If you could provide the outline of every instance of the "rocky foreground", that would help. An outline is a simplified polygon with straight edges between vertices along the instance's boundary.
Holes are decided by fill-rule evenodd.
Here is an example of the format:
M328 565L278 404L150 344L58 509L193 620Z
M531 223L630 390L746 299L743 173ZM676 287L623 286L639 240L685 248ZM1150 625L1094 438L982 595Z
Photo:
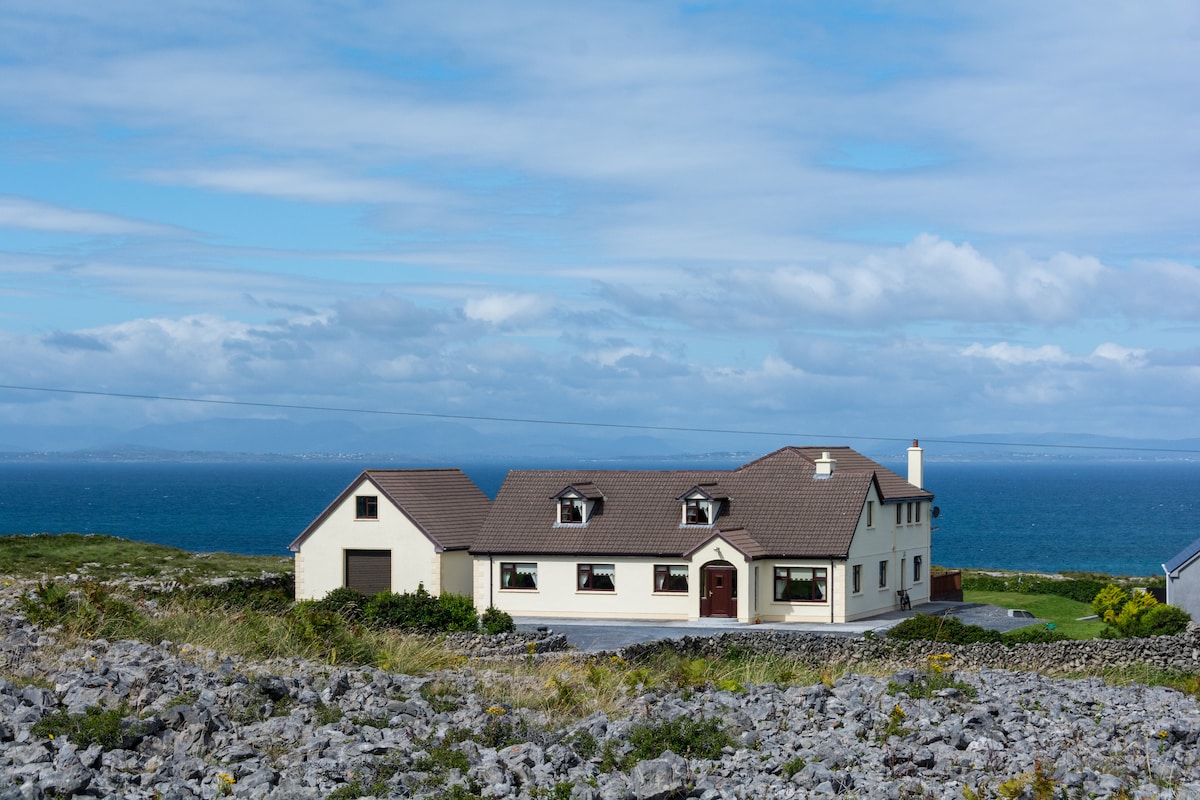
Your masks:
M568 725L488 698L495 677L479 667L422 676L394 674L371 668L337 669L296 661L254 664L183 646L101 641L47 658L46 635L10 618L0 648L10 679L0 679L0 798L102 797L157 798L493 797L500 798L780 798L843 795L856 798L1089 797L1200 797L1200 711L1194 698L1163 688L1109 687L1098 680L1053 680L1033 674L989 669L961 674L926 698L930 674L903 670L889 680L852 674L828 685L713 688L644 694L617 720L598 713ZM653 731L676 720L714 720L728 742L713 758L686 757L669 751L629 763L635 729ZM121 723L90 744L34 731L42 719L102 720L99 708L114 708Z

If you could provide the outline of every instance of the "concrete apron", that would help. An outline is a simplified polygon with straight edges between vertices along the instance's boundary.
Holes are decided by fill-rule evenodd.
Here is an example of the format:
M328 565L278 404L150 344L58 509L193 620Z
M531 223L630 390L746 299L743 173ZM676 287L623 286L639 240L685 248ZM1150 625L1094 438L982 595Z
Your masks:
M711 636L721 633L765 630L814 633L838 636L861 636L868 630L881 635L897 623L916 614L957 616L980 606L953 602L930 602L916 606L913 610L893 611L849 623L773 623L749 624L733 620L706 619L679 621L608 619L572 619L541 617L520 617L515 620L518 630L532 632L542 628L565 635L570 644L580 650L589 651L618 649L631 644L666 639L675 639L691 636ZM1023 624L1037 624L1038 620L1024 619Z

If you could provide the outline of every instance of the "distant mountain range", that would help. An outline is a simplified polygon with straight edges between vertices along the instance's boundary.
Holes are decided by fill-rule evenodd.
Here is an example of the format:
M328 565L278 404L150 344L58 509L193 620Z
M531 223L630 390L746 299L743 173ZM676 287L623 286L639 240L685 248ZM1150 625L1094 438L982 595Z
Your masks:
M561 426L512 426L516 432L492 433L464 423L433 421L373 430L346 421L296 422L284 420L212 419L194 422L150 425L125 431L63 426L25 426L0 424L0 460L200 460L341 459L447 463L504 460L508 462L565 463L611 459L677 460L682 454L734 465L787 444L820 445L846 444L870 456L884 461L904 459L908 440L848 439L841 441L788 440L759 436L734 437L669 431L652 434L623 434L620 429ZM1028 434L992 434L926 438L922 443L930 460L1129 459L1200 459L1200 439L1161 440L1058 433ZM713 445L730 444L730 451L713 452Z

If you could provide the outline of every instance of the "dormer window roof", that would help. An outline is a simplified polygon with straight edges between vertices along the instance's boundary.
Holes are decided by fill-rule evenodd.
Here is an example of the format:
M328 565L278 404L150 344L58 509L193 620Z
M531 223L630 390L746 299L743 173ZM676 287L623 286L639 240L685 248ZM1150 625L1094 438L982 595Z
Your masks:
M720 506L723 501L728 500L728 494L715 483L706 483L696 485L675 499L682 503L682 524L705 526L712 525L720 510Z
M555 524L564 525L577 525L586 524L590 518L598 502L603 499L603 495L593 483L588 482L567 486L552 498L557 504L558 511Z
M591 482L585 482L570 485L563 489L556 498L568 492L573 492L585 499L595 501L603 498L603 494L595 484Z
M728 493L721 488L718 483L713 482L697 484L682 494L676 499L681 500L689 498L697 498L715 501L725 500L729 498Z

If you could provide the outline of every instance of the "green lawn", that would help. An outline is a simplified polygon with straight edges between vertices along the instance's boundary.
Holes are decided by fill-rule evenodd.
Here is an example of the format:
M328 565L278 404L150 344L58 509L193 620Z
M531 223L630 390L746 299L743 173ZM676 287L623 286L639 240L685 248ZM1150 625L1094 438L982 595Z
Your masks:
M1036 617L1054 622L1057 630L1074 639L1088 639L1097 637L1105 625L1098 620L1078 621L1082 617L1093 614L1090 605L1054 595L985 591L964 591L964 600L968 602L994 605L1006 608L1027 610Z
M57 534L0 536L0 575L40 578L81 572L97 580L112 580L124 577L154 577L201 580L217 577L256 577L264 571L278 573L293 571L293 562L289 557L235 555L223 553L195 553L166 546L132 541L102 535Z

